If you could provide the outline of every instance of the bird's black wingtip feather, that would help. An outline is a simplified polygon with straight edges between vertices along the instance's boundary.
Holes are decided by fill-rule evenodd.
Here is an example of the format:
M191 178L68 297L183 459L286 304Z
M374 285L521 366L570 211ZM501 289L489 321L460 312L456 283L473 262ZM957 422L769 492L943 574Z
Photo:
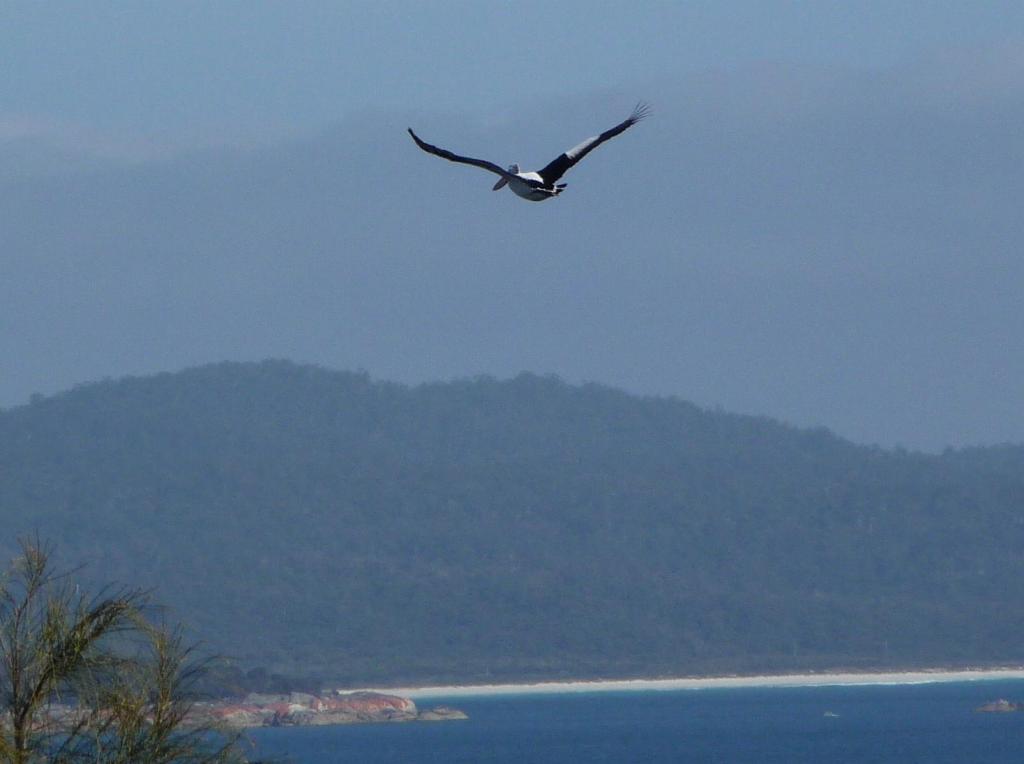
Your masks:
M634 124L650 116L651 112L651 108L649 104L641 100L636 105L629 119Z

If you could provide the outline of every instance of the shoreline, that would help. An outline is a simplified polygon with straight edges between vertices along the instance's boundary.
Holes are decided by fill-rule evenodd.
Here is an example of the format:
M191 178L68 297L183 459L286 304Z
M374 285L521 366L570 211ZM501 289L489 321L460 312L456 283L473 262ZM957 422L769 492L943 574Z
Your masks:
M540 682L383 688L375 688L371 691L413 699L422 698L446 698L483 696L616 692L632 692L754 688L813 687L866 685L896 685L1003 680L1024 680L1024 667L1008 667L993 669L927 669L881 672L854 672L844 671L797 674L757 675L648 679L557 681Z

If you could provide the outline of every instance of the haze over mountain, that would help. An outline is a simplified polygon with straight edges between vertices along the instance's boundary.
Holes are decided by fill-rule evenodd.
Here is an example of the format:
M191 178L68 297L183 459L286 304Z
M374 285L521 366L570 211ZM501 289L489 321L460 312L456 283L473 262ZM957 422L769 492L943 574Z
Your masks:
M823 430L798 430L765 419L708 411L679 400L635 397L597 384L579 387L532 375L408 387L286 362L211 365L178 373L93 384L0 413L0 520L7 554L19 534L37 533L53 542L66 565L86 562L88 576L151 587L212 648L255 666L352 683L679 674L793 669L1018 663L1024 658L1024 578L1020 574L1024 544L1024 447L973 449L930 456L856 446Z
M98 5L80 11L65 5L8 7L0 12L4 59L20 74L0 84L0 405L7 406L84 381L229 359L294 358L412 383L478 374L555 373L572 382L589 380L834 430L859 442L927 448L1024 440L1024 314L1020 307L1024 82L1017 4L933 4L914 14L887 4L793 10L754 3L618 8L594 15L569 4L530 4L520 11L459 6L457 30L442 15L387 3L343 11L314 3L287 12L272 4ZM552 204L523 205L507 194L491 194L487 174L422 155L403 132L409 124L438 144L503 163L533 166L622 119L639 97L653 102L655 117L598 151L566 177L570 189ZM509 57L492 35L549 41L550 55Z

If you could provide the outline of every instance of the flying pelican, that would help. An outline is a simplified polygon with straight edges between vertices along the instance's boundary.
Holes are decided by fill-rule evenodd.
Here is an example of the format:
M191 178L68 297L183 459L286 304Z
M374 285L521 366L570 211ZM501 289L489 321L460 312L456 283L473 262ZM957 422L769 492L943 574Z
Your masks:
M531 201L542 201L559 195L566 187L566 183L556 183L568 170L599 145L623 132L649 115L649 107L640 101L626 120L597 136L589 138L560 155L539 171L531 172L520 172L518 164L512 164L506 170L488 161L461 156L424 142L409 127L408 132L422 150L450 161L476 166L501 176L492 190L498 190L507 185L516 195Z

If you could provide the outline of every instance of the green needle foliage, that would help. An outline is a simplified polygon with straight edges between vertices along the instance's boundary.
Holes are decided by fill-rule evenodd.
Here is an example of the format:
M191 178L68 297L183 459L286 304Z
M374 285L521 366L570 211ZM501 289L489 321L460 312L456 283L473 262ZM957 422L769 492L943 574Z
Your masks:
M236 737L202 723L194 712L190 689L205 667L184 642L180 629L152 623L144 615L151 607L145 591L122 588L89 595L74 584L70 575L53 571L49 550L37 540L21 542L21 554L11 565L0 585L0 762L20 764L31 762L173 763L243 761Z

